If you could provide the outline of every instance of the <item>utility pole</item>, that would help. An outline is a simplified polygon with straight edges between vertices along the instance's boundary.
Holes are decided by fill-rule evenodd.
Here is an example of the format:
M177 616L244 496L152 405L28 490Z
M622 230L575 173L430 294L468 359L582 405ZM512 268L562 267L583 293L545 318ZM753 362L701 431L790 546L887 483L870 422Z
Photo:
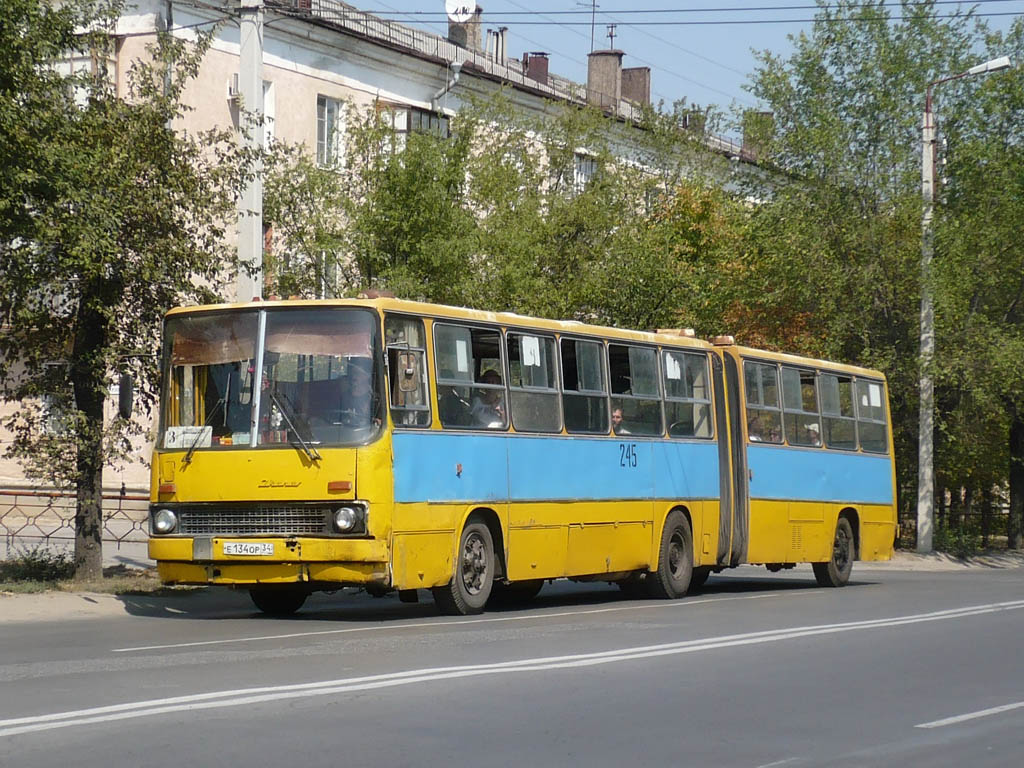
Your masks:
M1011 58L1004 56L980 64L964 72L934 80L927 84L922 129L922 190L923 212L922 217L920 335L918 496L917 501L917 553L930 553L933 547L934 499L934 377L932 369L935 351L934 306L931 277L931 271L934 252L934 236L933 227L935 179L935 144L936 138L932 94L934 86L963 78L1004 70L1012 66Z
M594 51L595 30L596 18L596 8L599 7L597 0L592 0L588 3L577 0L577 5L581 7L589 7L592 13L591 28L591 46L590 53Z
M921 263L920 347L919 406L918 512L916 546L918 553L932 552L933 541L934 497L934 384L931 370L934 358L934 310L931 283L931 267L934 251L933 228L935 174L934 169L935 130L931 99L932 85L928 85L922 127L922 195L923 205Z
M240 13L240 30L239 91L241 98L240 126L244 134L246 146L256 152L263 149L264 126L263 75L262 71L264 0L241 0ZM262 163L255 165L253 178L248 181L238 206L239 218L237 299L240 303L262 298L264 241L262 208L263 202Z

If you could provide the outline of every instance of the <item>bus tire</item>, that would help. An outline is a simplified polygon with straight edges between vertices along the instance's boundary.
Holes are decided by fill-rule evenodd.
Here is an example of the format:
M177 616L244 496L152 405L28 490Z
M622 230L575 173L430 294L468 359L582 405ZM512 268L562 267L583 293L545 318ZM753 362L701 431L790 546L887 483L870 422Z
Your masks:
M847 584L852 570L854 555L854 538L852 528L848 518L840 517L837 522L832 557L828 562L812 563L812 567L817 583L824 587L840 587Z
M689 587L693 572L692 532L688 520L681 511L675 509L666 519L662 535L657 569L647 574L645 581L652 596L663 599L676 599L685 595Z
M453 577L447 586L432 588L434 600L441 613L448 615L468 615L481 613L491 593L495 570L495 558L492 536L486 524L477 520L468 522L461 534Z
M699 589L704 586L712 571L711 566L701 566L699 567L694 567L692 570L691 578L689 586L689 591L693 591Z
M301 587L285 586L263 586L250 588L249 593L253 602L260 611L271 616L288 616L294 614L301 608L308 596L308 591Z

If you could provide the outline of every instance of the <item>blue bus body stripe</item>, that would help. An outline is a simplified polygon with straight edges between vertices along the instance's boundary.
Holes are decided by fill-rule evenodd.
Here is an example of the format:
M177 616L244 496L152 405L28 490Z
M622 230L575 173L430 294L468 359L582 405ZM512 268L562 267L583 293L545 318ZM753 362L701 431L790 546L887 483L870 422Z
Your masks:
M886 504L893 504L892 471L891 459L887 456L806 449L789 449L781 446L749 445L748 450L748 465L753 474L750 484L750 498Z
M713 443L689 443L577 437L540 437L427 431L394 433L395 502L515 501L674 498L718 498L718 468L717 449Z
M718 447L714 442L637 440L627 438L550 437L430 431L398 432L393 437L395 502L460 502L551 501L622 499L719 499ZM750 498L765 499L893 504L890 457L753 445L748 446L748 465L752 472Z

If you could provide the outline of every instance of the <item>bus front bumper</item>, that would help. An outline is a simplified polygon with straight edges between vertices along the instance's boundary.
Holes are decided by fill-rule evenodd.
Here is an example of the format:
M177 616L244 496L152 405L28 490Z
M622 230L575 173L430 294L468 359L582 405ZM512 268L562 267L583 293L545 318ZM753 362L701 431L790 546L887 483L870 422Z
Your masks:
M389 584L388 552L386 542L369 539L279 538L245 538L221 537L199 538L150 538L148 547L149 557L157 561L159 577L164 584L213 584L236 585L303 583L319 583L341 585Z

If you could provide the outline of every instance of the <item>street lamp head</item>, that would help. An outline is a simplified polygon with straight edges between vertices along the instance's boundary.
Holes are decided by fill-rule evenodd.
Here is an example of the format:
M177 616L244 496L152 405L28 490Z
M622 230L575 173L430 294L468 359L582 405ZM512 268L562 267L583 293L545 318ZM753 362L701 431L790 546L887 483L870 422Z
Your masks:
M1007 56L1003 56L998 58L988 61L971 68L967 72L968 75L976 75L999 71L1012 67L1011 59Z

